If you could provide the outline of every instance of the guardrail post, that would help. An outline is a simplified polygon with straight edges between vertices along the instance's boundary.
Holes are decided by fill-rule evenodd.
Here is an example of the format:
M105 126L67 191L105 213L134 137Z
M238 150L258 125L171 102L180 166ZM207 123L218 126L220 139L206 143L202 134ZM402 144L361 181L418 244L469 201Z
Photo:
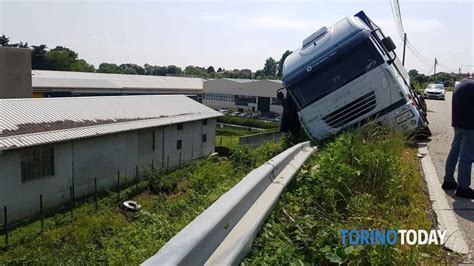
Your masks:
M73 212L74 208L74 199L73 190L73 186L70 186L70 203L71 207L70 205L71 218L75 217L74 216Z
M138 165L136 165L135 172L135 188L138 193L138 188L139 176L139 172Z
M44 231L44 224L43 209L43 196L44 195L40 194L40 213L41 227L41 231L39 232L43 233Z
M120 202L120 171L117 171L117 202Z
M97 191L97 178L94 178L94 198L95 208L96 212L98 210L98 206Z
M7 210L7 206L4 206L4 222L5 244L5 249L8 249L8 227Z

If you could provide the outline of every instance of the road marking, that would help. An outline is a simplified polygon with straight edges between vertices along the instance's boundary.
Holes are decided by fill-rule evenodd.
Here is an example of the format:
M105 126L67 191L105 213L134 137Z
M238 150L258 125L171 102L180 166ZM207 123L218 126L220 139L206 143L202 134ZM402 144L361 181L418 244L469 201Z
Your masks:
M424 177L426 181L433 210L435 212L438 224L438 228L441 230L446 230L448 237L444 244L444 246L448 249L461 254L469 254L469 247L459 226L456 216L453 209L449 204L444 191L441 187L440 179L438 177L430 154L427 148L427 143L418 143L418 153L424 156L420 158Z

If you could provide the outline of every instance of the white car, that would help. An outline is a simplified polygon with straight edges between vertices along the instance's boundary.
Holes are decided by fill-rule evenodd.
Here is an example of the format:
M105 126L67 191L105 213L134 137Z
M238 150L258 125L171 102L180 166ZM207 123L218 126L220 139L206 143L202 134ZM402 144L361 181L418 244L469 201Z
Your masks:
M429 84L425 90L424 91L424 98L429 98L445 100L445 95L446 91L444 85L442 84Z

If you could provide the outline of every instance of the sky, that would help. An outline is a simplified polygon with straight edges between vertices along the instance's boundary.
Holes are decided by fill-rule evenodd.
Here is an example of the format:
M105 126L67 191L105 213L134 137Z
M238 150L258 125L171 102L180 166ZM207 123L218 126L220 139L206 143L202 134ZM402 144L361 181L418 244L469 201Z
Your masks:
M302 40L323 26L329 26L344 17L353 15L362 10L392 38L397 46L396 52L401 58L403 43L397 31L392 12L390 0L370 1L359 0L307 1L290 0L270 1L119 1L44 1L0 0L0 33L9 37L12 43L23 41L33 45L46 44L50 49L60 44L77 52L79 57L96 66L103 62L120 64L125 63L160 65L177 65L183 68L188 65L222 67L226 69L239 69L248 68L254 71L262 69L266 58L272 57L278 61L285 50L294 50L301 46ZM417 69L423 73L432 73L435 56L440 63L436 71L458 72L460 66L463 72L474 72L474 1L427 1L399 0L403 25L409 41L427 59L419 60L407 49L406 69Z

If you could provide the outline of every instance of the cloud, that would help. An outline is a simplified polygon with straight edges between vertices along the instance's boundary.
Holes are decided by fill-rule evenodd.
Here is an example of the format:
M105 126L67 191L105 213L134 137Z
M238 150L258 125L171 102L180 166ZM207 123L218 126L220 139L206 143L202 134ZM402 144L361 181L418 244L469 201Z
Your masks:
M403 20L403 25L405 32L411 34L415 34L432 33L441 31L444 29L444 25L439 20L433 19L408 18ZM395 22L393 18L385 18L383 19L374 19L374 22L380 26L384 32L396 32L396 27Z
M189 16L188 18L195 20L207 22L215 22L220 21L227 20L231 18L231 16L227 15L228 16L214 14L206 12L203 12L197 15Z
M309 20L293 19L281 17L256 17L252 18L248 18L244 20L246 25L251 27L260 28L268 28L283 29L304 30L313 29L332 24L331 22L322 20Z

